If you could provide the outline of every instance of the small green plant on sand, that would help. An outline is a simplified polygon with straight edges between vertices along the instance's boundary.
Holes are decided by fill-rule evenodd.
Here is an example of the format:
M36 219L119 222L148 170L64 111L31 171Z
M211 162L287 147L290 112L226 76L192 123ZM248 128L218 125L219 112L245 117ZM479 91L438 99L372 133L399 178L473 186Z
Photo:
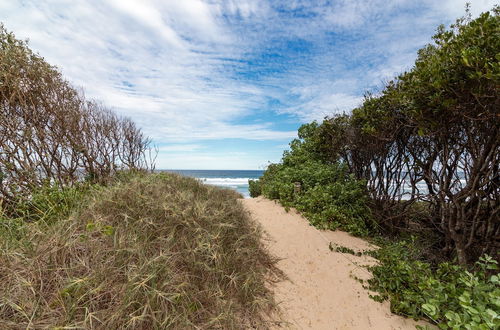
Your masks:
M336 252L349 254L357 256L360 256L364 253L357 251L359 252L356 252L352 249L344 246L338 245L330 241L329 246L330 251L334 251Z
M371 253L380 261L377 265L370 267L374 277L368 281L369 290L378 291L378 295L371 297L378 301L389 300L391 304L391 312L415 318L426 318L436 324L443 329L498 329L500 325L500 284L497 261L488 256L481 257L472 272L460 266L449 262L440 263L434 268L428 263L415 259L413 253L415 249L412 241L402 241L390 244Z

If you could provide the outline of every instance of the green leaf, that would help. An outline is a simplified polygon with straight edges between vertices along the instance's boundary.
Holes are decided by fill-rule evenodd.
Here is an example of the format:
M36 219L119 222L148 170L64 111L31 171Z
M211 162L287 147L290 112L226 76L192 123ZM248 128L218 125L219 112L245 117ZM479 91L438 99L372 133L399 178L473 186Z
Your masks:
M491 316L492 319L495 319L499 317L498 313L497 313L494 311L490 309L486 309L486 313Z

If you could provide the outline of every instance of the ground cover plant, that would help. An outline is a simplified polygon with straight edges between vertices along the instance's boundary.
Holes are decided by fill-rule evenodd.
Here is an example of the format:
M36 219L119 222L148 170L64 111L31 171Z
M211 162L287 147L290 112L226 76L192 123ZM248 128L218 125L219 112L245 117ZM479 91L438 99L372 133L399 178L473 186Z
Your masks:
M263 317L274 308L272 295L265 286L265 279L274 268L274 261L267 253L260 240L260 231L237 200L241 196L233 191L204 185L194 179L168 174L137 174L127 178L118 180L106 187L98 186L88 189L83 199L78 195L78 206L72 204L76 196L72 190L62 190L56 194L47 193L44 205L37 203L39 212L28 222L26 216L17 231L1 230L2 242L7 238L11 243L0 244L0 328L93 328L97 329L126 328L140 329L181 328L218 328L267 327ZM51 201L68 201L68 208L50 211ZM49 207L48 213L43 213L45 206Z
M373 275L372 279L368 280L368 288L380 294L372 296L376 301L390 300L392 312L414 318L427 318L443 329L498 329L500 325L500 274L497 261L488 256L481 257L470 270L451 262L443 262L434 267L429 263L419 259L419 252L414 241L406 240L388 244L380 249L368 253L380 260L377 265L369 267Z
M448 29L440 27L434 37L434 42L419 51L414 67L390 81L377 93L367 93L364 102L351 113L329 117L322 122L303 125L279 164L271 164L260 179L252 183L252 194L277 200L286 207L295 207L313 224L322 228L339 228L383 243L376 255L381 264L371 269L375 277L369 287L380 292L379 299L389 299L394 312L414 317L424 317L444 328L485 329L497 328L500 313L499 282L495 268L500 258L500 122L499 115L500 57L500 6L473 19L467 14ZM410 235L418 238L411 243L418 246L418 255L397 247Z

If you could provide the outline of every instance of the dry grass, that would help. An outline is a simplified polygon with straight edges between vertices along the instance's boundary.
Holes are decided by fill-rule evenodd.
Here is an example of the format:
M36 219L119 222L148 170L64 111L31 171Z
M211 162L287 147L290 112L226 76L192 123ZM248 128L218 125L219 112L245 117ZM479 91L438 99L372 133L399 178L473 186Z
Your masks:
M234 192L204 185L192 179L169 174L138 175L97 191L81 208L70 216L50 225L28 224L24 238L26 244L4 246L0 251L0 328L122 329L207 328L267 328L267 314L273 311L275 306L271 292L266 287L266 278L277 273L274 260L268 254L260 242L261 232L237 200L239 195Z

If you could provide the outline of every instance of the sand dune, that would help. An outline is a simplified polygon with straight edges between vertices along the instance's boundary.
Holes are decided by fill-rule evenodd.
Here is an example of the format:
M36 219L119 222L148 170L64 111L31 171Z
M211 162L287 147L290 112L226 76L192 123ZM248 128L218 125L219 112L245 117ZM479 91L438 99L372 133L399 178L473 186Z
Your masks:
M359 265L376 262L372 258L365 256L359 257L348 254L333 252L328 248L330 242L345 246L357 251L374 248L365 241L340 231L320 231L313 227L299 214L292 210L287 213L278 203L261 198L253 198L242 201L256 221L260 222L266 233L266 243L272 253L282 260L277 264L289 279L278 283L273 288L280 306L283 322L276 322L273 328L278 329L290 328L295 329L415 329L416 322L390 313L388 302L379 303L369 298L369 293L353 276L365 279L371 274Z

